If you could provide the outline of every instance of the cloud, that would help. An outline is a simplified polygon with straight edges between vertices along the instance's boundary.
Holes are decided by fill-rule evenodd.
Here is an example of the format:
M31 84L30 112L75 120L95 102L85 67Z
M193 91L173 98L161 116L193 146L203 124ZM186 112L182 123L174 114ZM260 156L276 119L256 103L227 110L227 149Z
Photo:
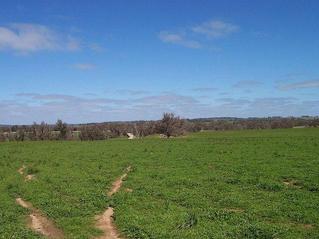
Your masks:
M230 92L220 92L219 95L221 96L225 96L230 95Z
M258 98L251 102L251 106L253 106L253 108L261 109L272 108L278 108L285 107L289 105L294 104L298 101L296 98L292 97L267 97L265 98Z
M285 84L278 86L278 89L283 90L294 90L298 89L313 88L319 88L319 80L311 80L309 81L303 81L294 83L286 84Z
M73 99L77 98L76 97L68 95L60 94L49 94L43 95L45 94L29 93L19 93L15 96L27 98L34 100L60 100L67 101Z
M97 67L96 66L96 65L88 63L77 63L79 64L74 64L73 67L80 70L91 70Z
M217 90L217 88L211 87L201 87L197 88L194 88L192 89L193 91L202 93L207 92L213 92Z
M235 88L251 88L256 87L262 85L262 82L254 80L241 80L243 81L239 81L232 86Z
M84 103L82 102L89 103L87 102L94 103L105 103L105 104L109 103L116 104L120 104L127 103L127 101L123 100L112 99L104 98L96 98L92 99L92 98L89 99L76 96L61 94L47 94L29 93L18 93L20 94L16 94L16 96L21 97L29 98L33 100L39 100L39 102L50 101L58 101L71 102Z
M68 122L73 122L77 123L84 122L90 122L113 121L122 120L145 119L159 119L164 111L173 111L180 114L190 109L194 110L202 104L190 96L186 96L175 94L165 94L142 97L134 99L117 99L90 97L83 97L61 94L20 93L16 95L16 99L12 100L0 100L0 111L7 114L0 114L0 123L7 122L18 124L29 124L35 121L40 122L43 120L53 124L58 117Z
M125 89L121 89L116 91L118 92L116 93L124 94L128 94L134 96L139 95L143 95L148 94L151 92L144 90L133 90Z
M170 93L172 94L168 94L149 96L143 97L135 100L134 102L143 104L144 105L154 105L152 106L158 105L156 106L163 105L167 105L165 106L171 105L175 105L173 106L180 105L195 104L199 103L198 101L191 96L186 96Z
M250 100L244 99L239 99L231 98L227 97L229 98L221 98L217 99L218 102L222 102L224 106L225 105L240 106L250 103Z
M165 43L169 43L195 49L204 48L202 41L198 40L193 40L193 38L199 39L200 35L204 35L211 39L215 39L225 37L235 32L239 31L239 26L221 21L217 20L214 20L206 22L193 27L186 27L182 33L171 32L167 31L161 31L158 36L161 41ZM209 46L208 49L216 51L220 51L221 48Z
M159 37L161 41L166 43L170 43L183 46L188 48L192 48L197 49L202 47L202 45L197 41L185 39L185 38L183 35L175 33L171 33L166 31L162 31L159 33Z
M172 93L145 96L132 99L128 98L119 99L91 96L89 97L60 94L19 93L14 99L0 100L0 112L6 112L0 115L0 124L29 124L35 121L40 122L44 120L49 123L54 123L58 117L70 123L99 122L125 120L145 120L160 119L163 112L173 112L185 118L212 117L253 117L278 116L319 115L319 100L312 100L304 101L291 97L275 97L248 99L244 98L219 98L209 103L205 103L201 102L200 97L196 97L189 95L183 95ZM207 98L203 100L207 102Z
M80 43L74 38L70 36L64 36L43 25L31 24L20 23L16 23L5 27L0 25L0 50L12 50L17 52L24 53L40 51L63 50L68 50L72 51L80 49Z
M199 25L192 27L192 31L196 33L202 34L207 36L211 38L219 38L224 37L231 34L236 32L239 31L239 26L229 23L218 20L213 20L211 21L205 22Z

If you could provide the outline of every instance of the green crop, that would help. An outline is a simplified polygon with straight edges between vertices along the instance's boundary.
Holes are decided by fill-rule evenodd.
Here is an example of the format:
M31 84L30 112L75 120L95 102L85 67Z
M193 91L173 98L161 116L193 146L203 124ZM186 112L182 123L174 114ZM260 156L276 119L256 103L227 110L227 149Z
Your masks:
M303 129L227 131L228 132L204 132L192 134L185 137L170 139L161 139L153 137L134 140L118 139L103 141L84 142L74 141L12 142L0 144L0 238L6 239L11 238L24 239L43 238L26 227L28 211L15 203L15 198L20 197L30 202L56 223L58 227L64 231L66 238L91 238L101 233L94 227L94 216L100 213L109 206L114 207L115 214L114 221L122 235L127 238L191 238L319 238L319 128ZM122 175L128 166L132 167L119 192L110 198L106 194L115 179ZM25 174L35 175L33 180L27 181L17 171L22 165L26 165Z

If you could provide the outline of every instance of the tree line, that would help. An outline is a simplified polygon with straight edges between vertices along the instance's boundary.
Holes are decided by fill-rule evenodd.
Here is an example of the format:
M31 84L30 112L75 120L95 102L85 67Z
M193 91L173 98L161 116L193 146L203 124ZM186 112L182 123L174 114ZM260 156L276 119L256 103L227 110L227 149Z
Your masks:
M188 132L195 132L205 130L232 130L255 129L269 129L282 128L305 127L319 127L319 117L288 117L248 118L244 119L240 118L215 118L193 119L182 119L172 113L164 113L161 120L153 121L121 122L95 123L91 124L69 125L59 119L54 126L43 122L39 124L35 123L31 125L0 127L0 141L14 141L37 140L102 140L121 137L126 137L128 133L134 134L135 137L139 138L151 135L159 134L163 137L168 138L182 135Z

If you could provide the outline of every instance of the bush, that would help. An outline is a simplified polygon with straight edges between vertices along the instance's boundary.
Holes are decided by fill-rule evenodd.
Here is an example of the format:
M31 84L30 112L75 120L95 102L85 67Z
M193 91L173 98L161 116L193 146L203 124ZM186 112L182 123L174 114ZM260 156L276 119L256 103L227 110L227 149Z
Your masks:
M163 116L162 120L159 123L159 133L166 135L167 137L168 138L172 136L176 136L181 135L184 133L183 124L184 126L184 121L179 118L172 113L164 113Z

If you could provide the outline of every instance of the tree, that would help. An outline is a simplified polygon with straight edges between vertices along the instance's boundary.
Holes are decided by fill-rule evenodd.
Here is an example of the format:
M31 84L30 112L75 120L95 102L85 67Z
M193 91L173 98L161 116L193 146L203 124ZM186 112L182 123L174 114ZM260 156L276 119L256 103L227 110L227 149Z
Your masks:
M26 137L25 129L21 128L19 129L17 129L15 137L16 141L24 141Z
M177 116L176 116L172 113L164 113L163 116L162 120L159 123L159 132L167 136L167 138L174 136L181 135L183 132L183 120L182 120Z
M40 140L49 140L50 138L50 128L48 124L46 124L43 120L39 126L38 124L37 131L37 138Z
M95 125L90 125L92 126L82 126L80 130L81 132L79 138L82 140L104 140L105 138L104 132L99 127Z
M59 137L61 139L66 139L67 133L67 124L65 123L63 123L63 121L59 119L58 119L56 123L55 130L60 132Z

